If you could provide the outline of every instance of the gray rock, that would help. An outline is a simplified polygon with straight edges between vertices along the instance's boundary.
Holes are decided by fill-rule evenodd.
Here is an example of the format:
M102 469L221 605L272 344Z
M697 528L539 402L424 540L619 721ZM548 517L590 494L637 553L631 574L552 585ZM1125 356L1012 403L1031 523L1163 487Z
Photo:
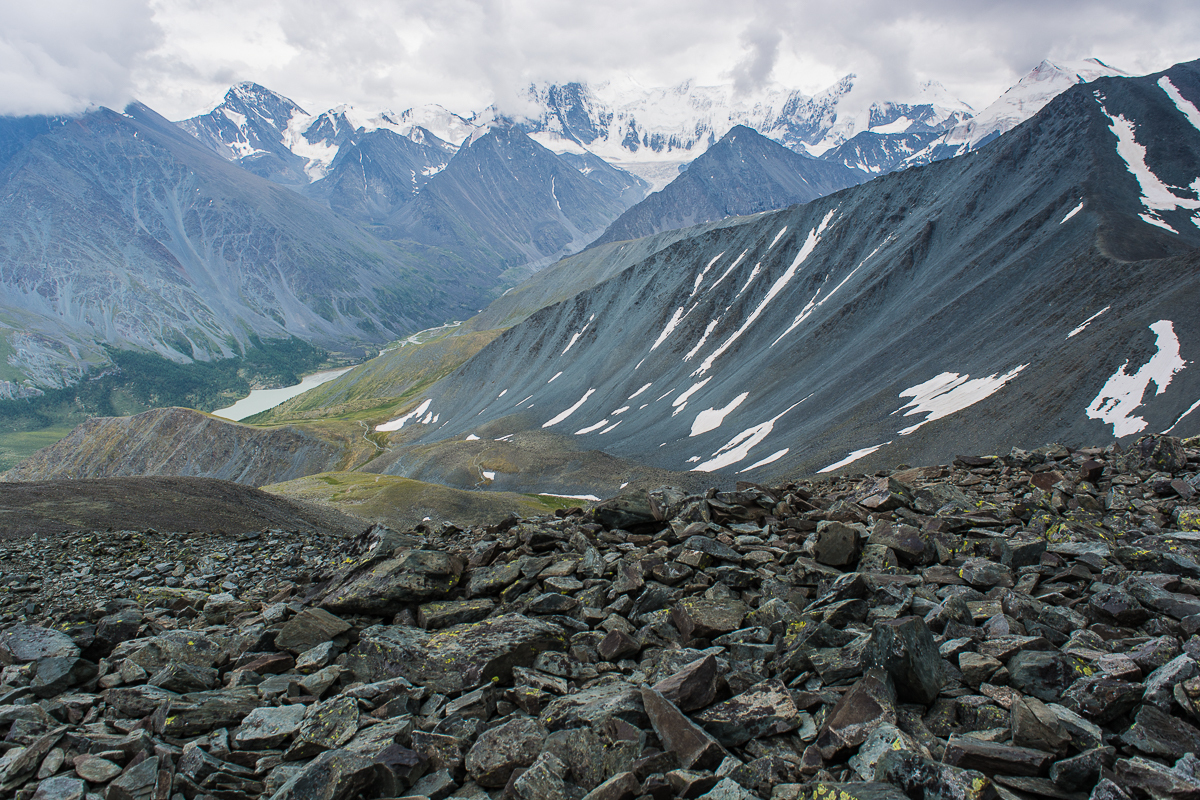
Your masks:
M516 666L530 667L539 652L566 649L566 635L560 627L551 623L514 614L487 618L479 622L456 626L433 633L403 626L374 626L363 631L359 643L349 652L347 662L358 680L371 682L399 676L442 693L462 692L492 681L502 684L510 681L512 668Z
M258 693L253 687L238 688L190 693L171 700L168 705L161 707L152 720L156 733L176 738L182 738L204 733L221 728L235 727L248 713L259 705Z
M431 769L446 770L455 778L462 779L466 774L464 763L470 742L460 736L419 731L413 731L411 735L412 749L428 762Z
M547 734L546 730L535 720L523 717L517 717L480 735L466 756L466 768L471 777L482 786L492 788L504 787L514 770L531 765L537 758Z
M76 656L60 657L44 657L38 660L36 675L30 686L34 694L42 698L48 698L62 693L70 688L93 678L97 673L97 665Z
M1150 703L1167 712L1171 710L1175 686L1195 676L1200 673L1200 666L1190 655L1182 654L1148 674L1144 682L1145 690L1142 702Z
M447 769L440 769L419 779L412 787L408 794L412 796L427 798L431 800L440 800L450 794L457 784Z
M1016 584L1012 570L1005 565L981 558L970 558L965 561L959 570L959 576L969 584L981 589L986 589L994 587L1011 587Z
M929 629L920 617L911 616L875 624L864 655L866 663L882 668L892 679L898 699L902 702L910 702L928 705L935 699L946 681L945 663Z
M641 696L651 725L666 751L675 753L684 769L715 769L728 754L716 739L687 717L659 692L649 688L641 690Z
M1063 706L1101 725L1105 724L1121 717L1130 711L1140 702L1144 692L1142 685L1096 675L1082 678L1074 682L1062 695L1061 702Z
M978 770L988 775L997 774L1024 776L1038 776L1046 773L1053 758L1052 754L1031 748L1014 746L955 734L948 741L943 759L944 763L966 769Z
M75 766L75 774L92 784L106 783L122 773L122 768L108 759L96 757L76 761Z
M299 654L328 641L350 629L350 624L322 608L306 608L293 617L280 629L275 638L275 647Z
M583 800L634 800L639 794L641 788L640 783L632 772L621 772L597 786L584 796Z
M720 600L697 597L688 597L680 601L672 610L672 620L685 639L702 638L709 638L739 629L749 610L748 606L739 600Z
M214 688L219 683L219 675L216 669L209 667L195 666L179 663L171 663L161 668L150 677L148 684L179 693L202 691Z
M1004 665L997 659L977 653L967 651L961 653L958 658L959 668L963 677L963 682L972 687L977 687L988 679Z
M157 755L145 759L141 763L127 769L115 780L109 784L106 794L106 800L145 800L153 790L159 777L159 765L160 759Z
M553 753L543 752L537 758L512 784L514 794L523 800L571 800L571 794L564 779L568 767Z
M520 565L512 562L473 569L469 574L467 585L467 594L472 597L481 597L499 594L503 589L517 581L521 577Z
M260 707L251 711L233 733L232 738L235 747L246 750L259 750L276 748L298 731L306 710L306 706L297 704L275 707Z
M307 674L320 670L330 665L340 652L340 648L330 640L318 644L298 654L295 660L295 667L297 671Z
M489 616L495 607L495 602L485 597L469 600L435 601L421 605L417 615L417 622L419 626L428 630L435 630L459 624L476 622Z
M1129 746L1143 753L1153 756L1175 757L1183 753L1200 751L1200 730L1150 704L1142 704L1136 715L1134 725L1121 735L1120 741Z
M551 731L583 726L593 726L609 719L620 719L636 727L644 725L647 721L641 695L637 688L627 683L617 681L599 685L553 700L540 717L541 723Z
M82 800L86 791L86 783L82 780L66 776L54 776L41 781L33 795L31 800Z
M813 547L813 557L817 562L831 566L846 566L855 562L858 558L860 550L860 529L844 523L826 520L819 523Z
M1086 676L1089 668L1076 658L1054 651L1032 651L1026 650L1017 653L1006 663L1010 676L1009 680L1011 685L1046 702L1053 702L1063 697L1064 692L1079 678Z
M320 754L297 771L271 796L271 800L347 800L371 786L375 778L376 769L371 760L344 750L330 750Z
M1200 782L1183 770L1174 769L1153 761L1139 757L1117 760L1113 768L1116 782L1134 796L1147 795L1154 798L1191 799L1200 796Z
M907 751L919 753L923 756L929 756L919 742L895 726L884 722L876 727L859 748L855 755L849 759L850 766L863 781L875 781L876 766L885 753L893 751Z
M716 697L718 686L718 673L717 662L714 656L708 655L690 662L673 675L658 682L652 688L684 712L690 712L710 705Z
M1072 792L1084 790L1095 785L1101 774L1101 770L1111 766L1115 757L1115 749L1110 747L1101 748L1097 747L1080 753L1074 756L1056 761L1050 768L1050 778L1054 783L1065 791Z
M876 764L874 780L886 786L896 787L907 796L920 796L942 800L993 800L997 795L997 791L989 779L979 771L960 768L944 763L939 763L916 752L902 749L885 751Z
M62 632L38 626L31 626L18 623L0 632L0 654L6 654L10 660L4 661L0 658L0 663L25 663L34 662L48 657L69 658L79 657L80 649L70 637Z
M106 703L122 717L134 719L139 719L150 715L165 702L182 701L182 695L159 687L147 686L109 688L103 694Z
M222 592L208 597L205 602L202 611L205 618L210 624L222 624L232 620L238 614L251 610L252 605L239 599L229 592Z
M338 748L350 741L358 730L359 712L357 701L353 697L339 696L308 708L303 720L295 734L292 744L284 754L284 760L296 760L309 758L325 751Z
M1032 748L1054 753L1064 752L1071 738L1066 728L1052 710L1035 697L1029 696L1015 698L1011 711L1012 742L1015 746Z
M214 667L222 656L222 646L200 632L188 630L170 630L153 637L132 640L121 644L114 651L112 659L124 657L151 673L173 662L194 666Z
M403 603L444 598L458 584L465 566L464 560L458 556L438 551L426 550L410 550L392 558L373 559L348 571L326 594L321 603L321 607L336 614L343 613L380 614L395 613Z
M752 739L785 733L799 727L799 712L786 685L776 678L761 683L727 701L708 708L694 715L694 720L706 729L725 747L737 747Z
M882 723L895 724L897 720L895 704L895 692L888 674L878 669L872 669L852 686L833 707L819 732L816 744L825 760L833 759L841 753L861 745L875 728Z

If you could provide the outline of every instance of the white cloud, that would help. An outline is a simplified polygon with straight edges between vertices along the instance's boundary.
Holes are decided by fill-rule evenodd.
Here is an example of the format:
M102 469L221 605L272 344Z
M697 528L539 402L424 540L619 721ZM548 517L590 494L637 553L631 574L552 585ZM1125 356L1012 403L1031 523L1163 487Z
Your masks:
M15 115L80 112L95 104L123 107L133 96L133 74L144 55L159 42L161 35L146 0L38 0L34 2L8 2L0 5L0 114Z
M494 100L509 112L519 112L520 89L532 81L631 79L644 85L673 85L690 78L702 83L734 82L745 90L771 80L813 94L850 71L859 74L859 92L867 98L905 98L924 80L937 79L970 104L983 108L1042 59L1097 58L1139 74L1200 56L1200 4L1179 0L1058 0L1001 0L985 4L946 0L855 0L834 4L809 0L755 0L736 4L718 0L600 0L583 4L566 0L273 0L103 0L94 3L53 1L0 13L0 101L8 111L78 110L90 103L119 104L130 92L171 118L186 117L217 103L230 83L251 79L289 96L314 113L345 101L366 108L402 108L435 101L461 112L480 109Z

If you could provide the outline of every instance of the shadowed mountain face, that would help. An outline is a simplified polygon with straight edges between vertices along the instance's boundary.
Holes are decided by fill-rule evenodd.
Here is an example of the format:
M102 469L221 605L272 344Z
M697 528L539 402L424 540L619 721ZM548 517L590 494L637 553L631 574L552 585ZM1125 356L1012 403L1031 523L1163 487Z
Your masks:
M380 129L357 137L340 148L325 177L306 188L305 194L325 202L338 213L362 222L379 223L387 219L395 210L415 196L433 175L445 168L452 155L447 149L430 144L420 144L386 129Z
M747 127L738 125L697 159L672 183L623 213L593 244L639 238L663 231L721 219L732 216L751 214L805 202L863 182L869 177L865 172L809 157L792 151Z
M580 249L625 209L620 193L587 177L515 128L497 128L464 145L445 168L430 179L417 197L400 208L388 222L389 237L453 250L469 261L499 265L504 268L533 264L543 266L568 251Z
M1054 439L1075 445L1159 430L1194 436L1200 429L1200 197L1193 187L1200 171L1200 61L1139 79L1107 78L1066 91L1030 120L969 156L885 176L812 203L697 232L510 329L450 376L414 400L415 413L382 427L393 432L395 474L404 474L404 451L482 430L493 439L531 429L575 436L582 446L661 467L763 476L775 472L946 461L953 447L987 451L1007 444L1033 447Z
M179 129L145 107L135 104L124 114L103 110L64 122L45 120L46 133L26 138L0 175L0 333L14 350L8 365L40 385L58 386L79 376L85 363L106 361L99 344L152 349L173 358L212 358L241 352L252 333L262 338L296 336L335 351L350 351L477 310L496 280L496 273L420 246L404 249L381 241L347 219L217 157ZM14 141L11 123L4 141Z

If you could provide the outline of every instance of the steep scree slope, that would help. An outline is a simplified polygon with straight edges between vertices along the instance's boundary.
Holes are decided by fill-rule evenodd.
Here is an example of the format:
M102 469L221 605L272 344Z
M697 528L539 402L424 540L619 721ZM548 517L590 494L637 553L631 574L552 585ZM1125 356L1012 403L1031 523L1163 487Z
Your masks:
M493 438L531 428L578 436L582 445L665 468L763 474L768 472L944 459L948 430L960 447L1092 441L1166 429L1183 436L1200 430L1200 318L1200 231L1194 221L1200 201L1191 186L1200 172L1200 62L1139 79L1108 78L1067 91L1030 120L974 154L893 175L812 202L686 238L588 291L532 315L415 402L412 412L385 425L396 447L389 473L404 474L403 448L467 434L485 425Z

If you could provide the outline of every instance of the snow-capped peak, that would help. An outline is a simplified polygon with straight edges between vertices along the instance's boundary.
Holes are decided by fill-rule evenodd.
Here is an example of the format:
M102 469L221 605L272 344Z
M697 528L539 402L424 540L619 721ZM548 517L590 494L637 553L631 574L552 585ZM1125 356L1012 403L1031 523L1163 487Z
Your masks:
M1128 76L1127 72L1107 65L1097 59L1091 58L1080 61L1056 62L1044 60L990 105L969 121L952 129L943 140L945 144L969 150L978 147L1033 116L1055 97L1072 86L1108 76Z

